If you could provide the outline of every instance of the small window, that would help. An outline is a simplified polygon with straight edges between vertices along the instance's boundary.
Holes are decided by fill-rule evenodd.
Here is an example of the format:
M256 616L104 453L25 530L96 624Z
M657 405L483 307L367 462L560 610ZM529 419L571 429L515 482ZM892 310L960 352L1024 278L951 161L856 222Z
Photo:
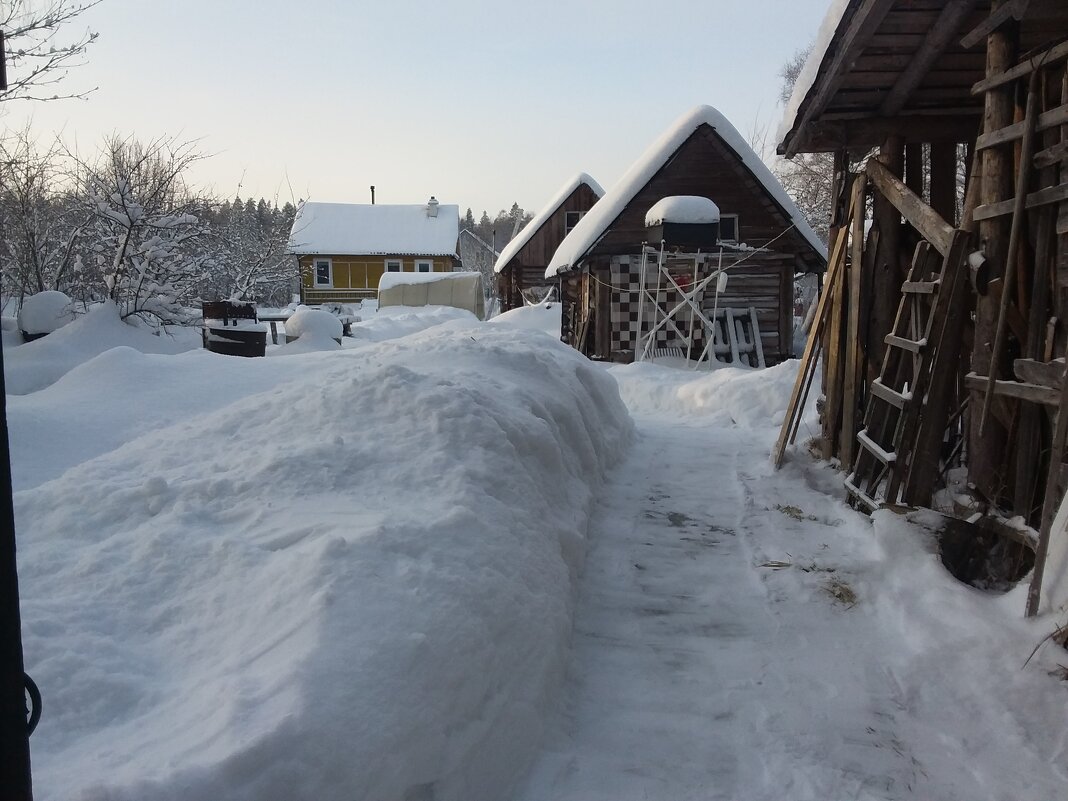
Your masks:
M738 225L738 214L727 214L720 217L719 230L719 239L723 242L739 242Z
M416 260L416 271L426 273L433 272L433 262L428 260Z
M314 263L315 265L315 287L328 287L332 286L332 267L331 260L327 259L316 259Z
M565 214L565 235L569 233L577 224L581 218L585 215L585 211L567 211Z
M402 272L402 260L386 260L386 272Z

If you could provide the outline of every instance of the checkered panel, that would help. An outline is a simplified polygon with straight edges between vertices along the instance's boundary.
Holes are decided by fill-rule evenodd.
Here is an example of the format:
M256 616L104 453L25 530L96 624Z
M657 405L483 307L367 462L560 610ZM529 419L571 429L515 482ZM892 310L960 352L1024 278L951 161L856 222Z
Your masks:
M638 335L639 317L643 333L647 335L659 319L682 301L682 296L665 278L661 278L659 291L657 287L658 270L655 262L647 265L646 286L655 297L660 311L656 314L651 297L640 297L640 259L634 257L629 264L613 261L611 269L612 294L611 315L611 344L613 351L634 351ZM692 329L694 359L704 347L704 332L700 321L694 318L691 325L689 307L684 307L671 320L656 331L654 349L679 348L684 351L689 347ZM703 300L699 295L696 302L700 308ZM639 315L639 303L644 303Z

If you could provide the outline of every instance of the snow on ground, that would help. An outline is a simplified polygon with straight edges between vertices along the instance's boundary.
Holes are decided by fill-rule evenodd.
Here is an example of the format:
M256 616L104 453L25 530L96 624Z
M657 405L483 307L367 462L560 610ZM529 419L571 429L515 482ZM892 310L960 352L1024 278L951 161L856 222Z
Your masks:
M27 667L45 692L45 715L31 742L38 799L318 799L516 801L941 799L1044 800L1061 796L1068 777L1066 685L1054 675L1068 655L1049 643L1023 668L1032 649L1059 621L1052 616L1023 621L1024 586L1002 596L961 585L942 568L931 532L887 512L870 521L845 505L840 475L794 448L779 473L768 462L797 368L682 370L655 363L597 367L558 343L558 304L510 311L489 326L456 309L387 309L356 325L343 349L282 359L239 359L200 351L151 354L139 330L88 316L39 341L4 351L16 379L46 388L9 397ZM634 446L602 488L598 477L623 454L631 429L620 396L638 428ZM816 433L809 415L799 438Z
M616 801L898 799L1049 799L1062 796L1068 775L1068 717L1064 683L1048 674L1068 657L1052 645L1022 669L1030 650L1053 626L1049 618L1031 625L1022 619L1024 589L1002 597L961 585L942 568L930 533L886 512L872 523L844 504L840 475L795 451L784 470L775 473L768 461L797 367L795 362L763 371L723 368L701 374L647 364L611 367L639 429L637 445L602 493L594 521L578 605L568 688L554 729L518 798L522 801ZM816 431L811 416L801 433Z
M17 395L34 392L49 386L73 368L112 348L123 346L131 347L144 353L177 353L202 346L199 331L186 328L172 327L159 335L123 322L113 304L105 303L92 308L85 315L40 339L11 348L4 353L4 369L7 393Z
M526 306L513 309L493 317L490 321L491 324L505 326L527 330L543 332L559 342L561 334L561 305L557 302L547 302L532 306Z
M34 396L55 420L63 407L86 427L109 427L108 414L85 417L83 406L114 381L136 393L141 381L168 386L150 398L149 429L170 411L176 422L144 433L98 434L98 451L125 437L126 443L85 463L73 449L65 473L16 494L26 662L49 707L32 743L39 799L503 799L530 761L564 671L575 581L583 557L587 516L600 476L625 448L632 426L610 378L575 352L534 334L455 321L393 342L284 360L244 359L187 354L173 358L174 376L155 358L123 349L105 354ZM212 383L239 399L195 415L185 394ZM15 474L32 473L35 456L23 447L16 452ZM118 411L138 414L133 402Z
M71 299L64 293L53 290L46 290L33 295L25 299L18 313L17 320L18 328L27 334L48 334L73 321L75 315Z

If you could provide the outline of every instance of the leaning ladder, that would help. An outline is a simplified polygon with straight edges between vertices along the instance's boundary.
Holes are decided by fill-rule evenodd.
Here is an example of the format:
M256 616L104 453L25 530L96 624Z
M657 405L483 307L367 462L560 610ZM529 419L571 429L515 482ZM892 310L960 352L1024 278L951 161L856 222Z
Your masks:
M845 487L856 503L873 511L886 504L896 504L908 469L944 321L954 295L950 273L960 269L960 248L954 246L943 260L929 242L922 241L917 245L907 280L903 283L901 297L891 334L884 337L886 346L879 377L870 384L863 429L857 434L857 451L853 468L845 481Z

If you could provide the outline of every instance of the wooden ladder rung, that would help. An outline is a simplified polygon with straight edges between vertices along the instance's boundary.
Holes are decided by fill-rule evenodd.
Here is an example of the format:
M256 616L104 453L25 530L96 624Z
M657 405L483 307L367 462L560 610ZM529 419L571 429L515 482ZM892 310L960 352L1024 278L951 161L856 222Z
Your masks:
M926 337L915 341L891 334L885 337L885 344L903 349L918 354L926 346L927 342Z
M900 410L904 408L905 404L912 399L911 393L902 393L894 390L882 383L880 379L875 379L870 385L870 390L871 394L888 403Z
M845 480L844 484L847 491L868 508L872 513L880 508L880 504L868 495L854 483L855 479L855 473L850 473Z
M885 464L889 465L895 462L897 457L895 452L889 452L885 450L868 436L867 428L857 433L857 442L879 460Z
M902 293L923 294L934 294L940 284L940 280L932 281L905 281L902 286Z

